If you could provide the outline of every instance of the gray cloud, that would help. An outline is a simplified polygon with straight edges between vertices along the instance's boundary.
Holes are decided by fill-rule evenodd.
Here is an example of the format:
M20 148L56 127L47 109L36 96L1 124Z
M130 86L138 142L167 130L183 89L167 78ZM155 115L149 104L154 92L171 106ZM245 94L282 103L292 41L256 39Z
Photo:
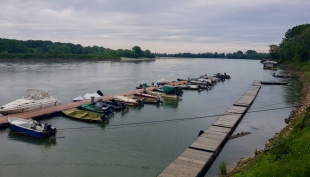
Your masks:
M149 49L154 52L165 52L169 53L182 52L228 52L251 49L267 52L269 44L279 43L286 30L300 24L309 23L310 12L306 7L310 7L310 3L303 0L263 0L250 2L245 0L221 0L217 1L205 0L159 0L155 1L145 0L126 1L122 0L64 0L5 0L0 2L0 32L2 38L27 39L37 39L77 43L84 45L97 45L115 49L122 48L130 48L134 45L138 45L145 49Z

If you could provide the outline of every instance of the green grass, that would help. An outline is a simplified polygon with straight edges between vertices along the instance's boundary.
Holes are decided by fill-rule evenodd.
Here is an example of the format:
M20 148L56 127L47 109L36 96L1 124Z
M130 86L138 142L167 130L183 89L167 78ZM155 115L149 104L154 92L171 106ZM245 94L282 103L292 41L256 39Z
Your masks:
M227 163L223 161L222 161L219 166L220 174L226 174L227 170Z
M284 132L274 139L274 147L260 156L252 163L244 169L239 173L233 176L240 177L263 177L268 176L291 177L310 177L310 122L309 117L306 122L307 126L301 130L300 127L302 120L301 118L293 124L293 129L286 137Z

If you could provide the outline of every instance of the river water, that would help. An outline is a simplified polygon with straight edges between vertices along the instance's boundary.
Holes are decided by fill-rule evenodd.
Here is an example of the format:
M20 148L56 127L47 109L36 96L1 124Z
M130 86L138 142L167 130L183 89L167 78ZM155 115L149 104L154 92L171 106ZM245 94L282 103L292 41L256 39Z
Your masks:
M179 101L166 101L160 106L146 105L140 109L131 109L126 113L116 113L110 120L110 124L106 126L98 124L81 122L61 116L57 116L41 121L49 123L60 129L55 138L48 138L39 140L15 133L8 129L0 130L0 176L10 177L27 176L44 176L48 177L61 176L89 177L98 176L117 177L121 176L136 177L153 177L157 175L181 154L197 137L199 131L207 129L219 116L210 116L222 114L248 90L254 80L281 80L270 75L274 72L270 70L263 70L262 66L258 60L200 59L173 59L166 58L153 61L132 61L62 60L0 60L0 106L19 98L25 93L28 88L36 88L49 90L51 95L60 99L63 104L71 102L72 98L87 93L93 93L100 90L106 95L132 90L141 83L151 83L163 78L174 80L180 78L197 77L204 74L225 73L231 75L232 79L219 83L211 90L199 92L195 91L184 91L183 98ZM253 156L255 149L262 149L268 140L285 126L284 118L287 118L292 108L285 108L296 104L300 87L299 82L292 80L285 80L291 83L287 86L271 86L263 85L256 99L250 109L238 126L235 132L248 131L252 134L243 137L228 141L208 172L205 176L215 176L218 172L218 164L222 161L227 162L229 168L233 168L235 162L242 157ZM149 122L180 119L181 118L189 118L182 121L175 121L156 123L145 123ZM208 118L198 119L190 119L199 116L209 116ZM270 111L265 110L266 109L280 108Z

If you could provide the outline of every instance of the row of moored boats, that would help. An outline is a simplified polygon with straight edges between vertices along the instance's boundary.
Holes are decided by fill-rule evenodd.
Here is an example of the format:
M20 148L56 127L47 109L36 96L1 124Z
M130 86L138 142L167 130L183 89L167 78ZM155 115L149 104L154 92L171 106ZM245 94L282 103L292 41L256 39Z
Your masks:
M174 86L168 85L166 83L172 83L177 81L169 81L161 79L156 85L152 84L152 88L146 84L142 84L136 89L143 89L143 91L136 92L135 94L128 96L116 96L109 100L103 100L104 96L100 90L95 93L88 93L83 96L79 96L73 99L72 101L91 100L91 103L83 103L78 108L61 111L67 116L79 120L100 122L108 124L111 117L115 112L121 112L128 111L130 106L141 107L145 104L150 104L161 105L165 99L174 100L178 101L181 96L182 98L183 90L197 90L208 89L214 86L218 82L224 81L226 79L230 79L229 75L219 73L214 75L204 75L197 78L177 79L179 81L186 81L186 84ZM3 115L8 115L59 105L61 104L60 100L52 96L50 96L48 92L44 90L34 89L28 89L26 93L22 98L7 104L0 107L0 113ZM48 124L42 124L35 120L18 118L9 116L9 122L11 129L30 136L40 138L53 135L57 132L57 129Z

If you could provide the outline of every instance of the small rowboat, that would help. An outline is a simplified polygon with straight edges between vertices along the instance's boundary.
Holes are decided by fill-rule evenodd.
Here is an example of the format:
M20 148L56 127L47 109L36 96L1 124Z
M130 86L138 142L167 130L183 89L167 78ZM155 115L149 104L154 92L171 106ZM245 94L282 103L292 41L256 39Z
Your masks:
M159 94L155 95L148 94L144 93L135 93L134 95L138 97L149 99L157 100L160 99L160 95Z
M132 106L142 106L144 105L142 101L144 99L135 99L124 96L116 96L114 97L110 100L117 102L123 102L127 105Z
M9 124L11 129L17 132L30 136L37 138L41 138L46 137L53 135L55 135L57 131L57 129L53 127L49 124L42 124L35 120L24 119L20 118L15 118L9 117L8 120Z
M109 120L104 116L106 115L94 112L82 110L74 109L70 109L62 111L65 115L71 118L72 118L80 120L88 121L99 122L105 122L109 123Z

